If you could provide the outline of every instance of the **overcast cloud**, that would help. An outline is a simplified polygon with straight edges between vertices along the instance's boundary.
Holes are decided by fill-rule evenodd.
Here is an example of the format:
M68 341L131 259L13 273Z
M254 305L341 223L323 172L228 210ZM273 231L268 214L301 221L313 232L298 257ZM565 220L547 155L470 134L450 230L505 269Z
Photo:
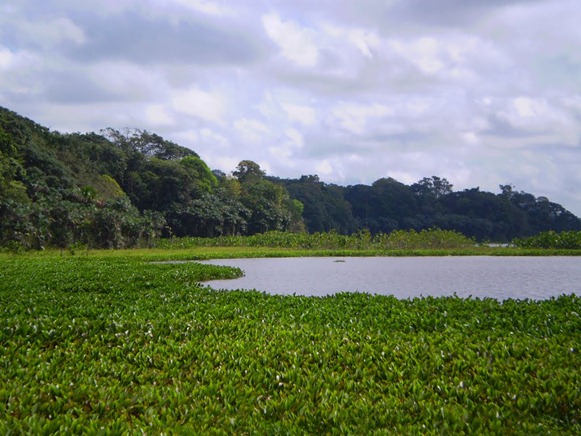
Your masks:
M270 175L293 178L317 173L322 181L344 185L360 183L370 184L381 177L392 177L408 185L432 174L449 179L455 190L477 187L499 193L498 184L512 184L519 190L547 197L581 217L581 7L578 0L272 0L219 1L199 0L10 0L0 3L0 104L60 132L97 132L103 128L138 127L193 149L213 168L229 173L243 159L255 160Z

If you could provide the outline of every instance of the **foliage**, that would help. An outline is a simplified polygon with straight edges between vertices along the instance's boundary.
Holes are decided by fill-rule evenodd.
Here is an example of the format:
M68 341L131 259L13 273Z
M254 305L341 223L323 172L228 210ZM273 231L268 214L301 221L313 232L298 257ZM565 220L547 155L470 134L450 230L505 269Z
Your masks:
M395 231L389 234L380 233L372 236L368 230L349 235L343 235L333 231L311 234L274 231L248 236L226 236L214 238L182 238L171 241L160 241L159 247L192 247L211 246L234 247L256 247L287 248L309 250L378 250L382 251L397 250L414 250L418 249L435 250L463 249L476 247L475 241L456 232L437 229L430 229L419 232L411 231Z
M285 188L266 179L265 174L255 162L245 160L240 163L233 177L213 172L195 152L147 131L136 129L116 130L108 127L99 134L63 134L52 132L13 112L0 107L0 245L18 245L23 249L82 244L89 246L117 248L138 245L145 235L149 245L153 243L152 236L206 236L248 234L273 230L304 231L301 203L291 199ZM162 221L163 233L157 230Z
M249 160L243 160L237 165L237 169L233 172L233 176L237 178L241 182L245 182L251 179L257 180L265 178L266 173L260 168L259 164Z
M26 250L53 247L64 248L80 244L93 248L127 248L142 244L148 246L152 245L152 239L158 239L165 224L165 220L159 213L150 211L140 214L125 196L105 202L81 201L72 201L54 193L31 204L24 204L12 201L7 201L0 205L0 216L4 224L0 227L0 246Z
M313 235L312 240L295 243L301 246L331 245L361 247L373 244L381 237L385 240L381 250L389 247L385 236L399 230L419 232L435 228L456 232L478 241L506 242L550 230L558 231L581 231L581 220L559 205L524 192L518 192L510 185L502 185L500 194L481 192L478 188L455 192L445 178L433 176L408 186L391 178L382 178L369 185L340 186L321 182L316 175L284 180L269 176L254 161L242 160L231 175L210 169L196 152L145 130L108 128L99 132L62 134L48 129L0 106L0 245L12 249L37 249L54 246L64 248L79 244L89 247L127 247L141 244L154 245L157 237L238 237L273 232L306 232ZM334 236L329 239L328 232L354 236L343 240ZM411 245L411 234L406 236Z
M512 243L518 247L527 248L556 249L566 249L581 250L581 231L574 231L562 232L548 231L527 238L515 239Z
M407 231L398 230L386 235L379 235L378 240L388 249L408 250L419 249L454 249L474 247L475 241L455 231L436 229L430 229L417 232L413 230Z
M262 233L275 230L281 231L289 229L293 214L297 206L290 198L287 190L283 187L266 179L264 171L262 171L259 165L251 161L246 160L241 162L233 174L240 183L241 193L240 200L250 214L248 218L248 234L253 234Z
M301 202L303 210L302 215L306 230L310 233L324 232L335 230L343 234L349 234L354 232L357 228L357 224L353 217L350 205L344 197L343 188L338 186L324 183L320 181L318 176L303 176L297 180L283 180L271 178L273 182L282 184L288 191L291 197Z
M430 196L436 199L449 194L453 192L452 189L454 185L450 184L446 178L441 178L436 176L432 176L431 178L424 177L423 179L416 183L411 186L412 191L417 195L426 196Z
M200 280L238 276L240 271L197 263L165 264L144 262L149 258L109 252L100 256L6 255L1 258L0 281L0 433L72 433L143 433L322 434L335 432L353 434L387 433L402 434L579 434L581 430L581 336L581 299L573 295L544 301L443 298L399 300L392 297L345 293L323 298L268 295L256 292L221 292L198 286Z
M27 194L25 185L17 179L18 175L24 171L21 165L18 161L18 156L16 147L12 144L12 138L0 128L0 201L12 200L25 203L29 201Z
M138 129L126 129L122 132L111 128L107 128L102 131L103 135L107 138L117 147L129 154L134 153L140 156L156 158L162 160L177 160L188 157L192 157L199 158L199 155L192 150L169 141L154 133Z
M410 187L391 178L379 179L370 186L362 184L344 187L322 183L317 176L303 176L297 180L276 180L289 190L291 197L299 199L304 204L304 220L308 233L333 230L347 234L368 228L372 234L389 233L395 230L422 230L434 227L456 231L480 241L508 242L515 238L533 235L550 229L558 231L581 230L581 220L558 204L550 202L547 198L516 191L509 185L501 185L500 195L481 191L477 188L456 192L452 191L452 185L444 178L436 177L424 178Z
M188 171L196 181L199 192L207 193L212 191L212 189L216 187L218 183L217 179L205 162L198 157L190 156L180 159L180 164L187 168Z

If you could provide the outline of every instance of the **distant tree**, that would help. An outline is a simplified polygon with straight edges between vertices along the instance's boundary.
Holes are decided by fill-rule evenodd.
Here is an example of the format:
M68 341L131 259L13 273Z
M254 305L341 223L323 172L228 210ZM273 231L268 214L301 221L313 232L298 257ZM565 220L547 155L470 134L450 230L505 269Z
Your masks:
M306 228L303 219L302 215L304 211L304 207L303 203L296 199L292 199L291 202L289 231L296 233L300 233L305 232Z
M523 213L517 208L503 195L497 195L474 188L459 192L455 192L440 199L440 213L437 217L437 225L445 229L458 231L482 241L487 240L507 242L522 230L525 218Z
M256 179L246 176L242 184L243 192L241 199L243 204L251 211L251 215L248 221L248 230L250 234L261 233L273 230L287 230L290 222L290 212L287 201L290 201L284 188L269 181L262 179Z
M235 177L242 182L248 181L251 179L261 179L265 177L265 173L258 164L250 160L242 160L238 165L236 169L233 173L234 177Z
M511 200L514 194L514 186L510 184L505 184L507 185L499 185L501 192L500 196L509 200Z
M141 217L138 211L131 203L127 197L123 197L108 202L96 210L94 220L94 232L93 239L99 247L110 248L125 248L135 246L141 237L142 227L142 222Z
M374 182L372 185L373 190L377 193L379 204L378 215L382 218L389 218L398 222L401 229L405 226L404 219L413 217L418 212L417 201L410 187L392 178L383 178ZM388 231L394 229L382 229L382 231Z
M350 204L353 216L357 220L358 228L367 228L373 233L381 232L381 225L376 221L380 214L379 210L380 206L380 201L378 196L378 192L368 185L360 184L349 186L345 189L345 199Z
M186 236L211 237L226 235L237 235L245 233L247 228L247 220L251 213L237 199L222 196L223 192L218 190L218 193L211 194L207 193L187 204L174 204L168 214L168 223L171 227L173 235L181 237Z
M26 185L20 180L17 180L26 172L20 164L13 156L16 156L16 149L11 150L11 145L7 137L9 135L4 135L0 131L0 201L11 200L18 202L29 202Z
M274 179L266 177L266 173L253 161L245 160L240 162L233 174L241 187L240 199L245 208L250 211L247 228L249 234L262 233L273 230L285 231L290 229L294 218L293 228L300 226L299 221L297 204L293 203L286 188L281 183L277 183Z
M303 211L302 216L307 232L311 233L335 230L340 233L351 233L357 226L351 211L351 207L345 198L344 193L345 188L336 185L332 185L321 182L317 175L303 175L297 180L280 180L277 182L283 185L288 191L291 198L298 200L303 204Z
M216 178L218 180L225 178L228 175L222 171L217 169L213 169L211 172Z
M106 128L100 132L117 146L128 153L133 152L137 152L146 157L152 157L163 160L170 160L179 159L190 156L199 157L199 155L192 150L165 139L155 133L151 133L145 130L126 128L121 132L112 128Z
M199 197L203 193L208 193L218 186L218 181L215 175L211 171L204 161L198 157L188 156L180 160L180 164L184 166L192 177L194 181L196 193Z
M417 195L423 195L425 196L430 195L437 199L452 192L453 185L449 183L446 178L442 178L435 176L430 177L432 178L424 178L411 186L412 191Z

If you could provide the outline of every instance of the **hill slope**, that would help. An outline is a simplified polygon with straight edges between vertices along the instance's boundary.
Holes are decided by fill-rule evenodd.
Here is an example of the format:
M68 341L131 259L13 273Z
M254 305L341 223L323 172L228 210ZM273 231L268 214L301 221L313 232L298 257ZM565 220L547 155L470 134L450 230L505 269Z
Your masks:
M581 230L581 220L560 206L543 197L516 191L510 186L501 186L501 193L493 194L476 189L454 192L449 181L434 176L409 186L392 179L381 179L371 184L342 187L323 183L315 176L303 176L298 179L284 180L268 176L253 161L242 161L231 177L210 169L196 152L149 132L135 129L122 132L108 128L98 133L63 134L55 132L0 106L0 245L30 248L79 244L104 247L126 247L140 243L151 244L154 238L162 236L207 236L260 233L272 230L317 232L333 229L347 234L368 227L373 233L404 229L421 229L435 227L458 231L481 240L505 241L547 230Z

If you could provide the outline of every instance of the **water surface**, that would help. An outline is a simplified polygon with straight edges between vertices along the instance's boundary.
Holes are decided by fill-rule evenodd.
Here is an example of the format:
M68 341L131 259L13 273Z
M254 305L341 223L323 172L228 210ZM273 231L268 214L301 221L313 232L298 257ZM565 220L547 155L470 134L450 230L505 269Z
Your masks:
M365 292L406 298L420 296L451 296L505 299L544 299L565 294L581 294L581 257L508 257L474 256L458 257L321 257L211 260L204 263L239 267L245 272L245 276L239 279L210 281L205 283L216 289L254 289L272 294L292 294L312 296L321 296L342 292Z

